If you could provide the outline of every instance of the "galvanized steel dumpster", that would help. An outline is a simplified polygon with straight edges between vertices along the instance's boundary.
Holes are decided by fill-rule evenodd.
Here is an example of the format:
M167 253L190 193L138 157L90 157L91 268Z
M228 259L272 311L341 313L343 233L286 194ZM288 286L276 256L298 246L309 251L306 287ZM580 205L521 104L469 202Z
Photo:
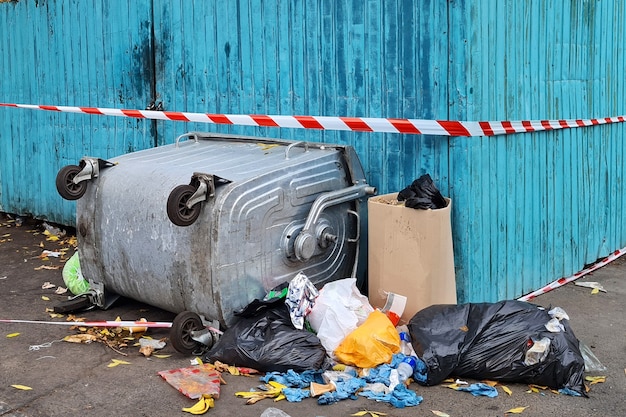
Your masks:
M191 311L219 321L227 326L234 322L233 312L244 307L255 298L262 298L269 289L288 281L301 271L318 287L331 280L355 276L360 230L359 199L376 191L366 183L360 162L352 147L258 138L189 133L178 138L175 144L127 154L106 161L84 157L79 166L64 167L57 178L58 191L67 198L77 199L77 224L78 248L83 275L100 288L177 313Z

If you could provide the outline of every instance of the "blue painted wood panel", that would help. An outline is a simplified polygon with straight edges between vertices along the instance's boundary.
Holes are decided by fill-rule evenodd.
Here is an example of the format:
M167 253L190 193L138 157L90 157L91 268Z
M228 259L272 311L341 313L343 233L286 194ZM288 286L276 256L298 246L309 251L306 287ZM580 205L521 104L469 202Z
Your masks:
M85 3L77 0L0 2L0 29L5 36L0 37L0 74L0 101L10 103L144 108L151 94L151 2L117 0ZM86 155L106 158L155 145L150 122L127 119L8 109L0 110L0 169L2 176L0 187L0 210L23 214L27 213L61 223L74 224L75 204L63 200L56 191L55 178L59 168L69 164L75 164Z
M609 126L509 136L489 139L452 139L450 146L450 187L456 203L454 214L455 250L460 299L493 300L520 296L553 280L576 272L585 265L626 244L623 209L624 201L624 125ZM450 88L459 95L451 100L450 119L489 120L588 118L625 114L623 67L625 58L624 3L587 1L557 2L529 1L495 1L450 2L451 56Z
M605 117L625 114L626 21L623 1L491 0L464 1L236 0L159 0L84 2L76 0L0 2L0 28L10 36L0 38L0 102L132 108L142 109L155 98L166 110L215 113L397 117L454 120L507 120ZM425 172L430 173L443 193L453 198L453 229L459 301L490 301L516 297L573 272L626 244L624 177L624 125L618 125L487 138L456 138L222 126L0 109L0 210L33 215L72 225L75 206L59 198L53 184L57 169L86 155L108 157L172 141L183 131L198 130L354 145L371 183L382 193L397 191Z

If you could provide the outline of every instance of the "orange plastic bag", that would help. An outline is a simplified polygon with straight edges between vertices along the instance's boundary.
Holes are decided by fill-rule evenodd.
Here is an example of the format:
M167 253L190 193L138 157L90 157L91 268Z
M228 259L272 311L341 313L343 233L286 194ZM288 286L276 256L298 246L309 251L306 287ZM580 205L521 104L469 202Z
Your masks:
M356 366L362 368L371 368L381 364L390 362L393 354L400 352L400 341L399 334L387 316L379 310L374 310L364 322L347 336L339 345L334 352L338 360L344 364Z

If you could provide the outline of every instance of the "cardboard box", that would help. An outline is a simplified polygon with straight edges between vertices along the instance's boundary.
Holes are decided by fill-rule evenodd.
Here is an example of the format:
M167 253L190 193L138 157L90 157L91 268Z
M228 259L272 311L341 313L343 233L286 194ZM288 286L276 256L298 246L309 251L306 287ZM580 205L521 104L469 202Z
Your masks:
M373 307L382 309L387 299L387 293L394 293L407 297L406 305L399 324L406 324L419 310L434 304L457 304L451 224L451 200L447 198L448 206L442 209L428 210L408 208L397 201L397 192L370 198L368 202L368 290L370 303Z

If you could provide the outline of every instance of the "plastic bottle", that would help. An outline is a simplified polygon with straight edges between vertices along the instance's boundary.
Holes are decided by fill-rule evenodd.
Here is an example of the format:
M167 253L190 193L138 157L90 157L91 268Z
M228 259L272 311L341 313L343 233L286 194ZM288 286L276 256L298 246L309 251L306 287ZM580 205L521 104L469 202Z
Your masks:
M406 356L415 356L415 353L411 344L410 338L408 333L404 332L400 332L399 334L400 338L400 351Z
M411 378L413 374L416 366L416 361L415 357L411 356L407 356L397 367L396 369L398 373L398 379L402 382L406 381L410 376Z

